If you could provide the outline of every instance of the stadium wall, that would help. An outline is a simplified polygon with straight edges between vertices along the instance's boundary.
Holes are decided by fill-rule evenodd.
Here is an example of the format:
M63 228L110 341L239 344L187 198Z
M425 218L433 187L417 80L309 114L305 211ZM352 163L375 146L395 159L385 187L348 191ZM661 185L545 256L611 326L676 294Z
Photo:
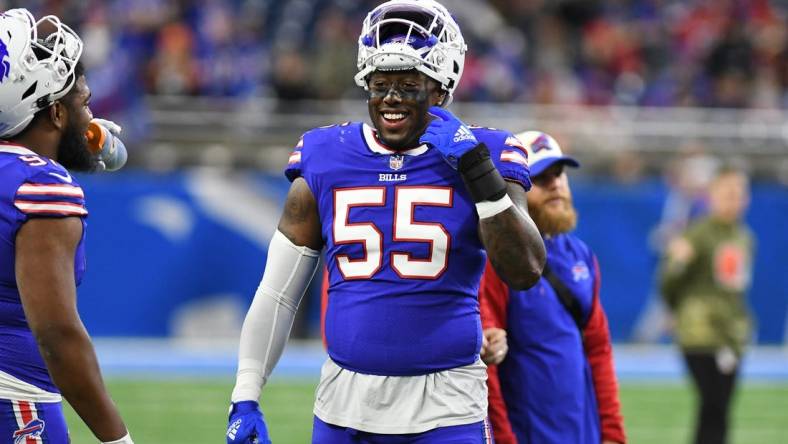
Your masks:
M170 173L155 173L131 170L113 174L77 177L86 192L89 211L88 228L88 272L79 289L79 309L92 335L110 337L170 337L225 338L235 337L265 265L267 242L275 229L288 184L278 176L211 169L196 169ZM572 182L580 219L578 232L597 253L603 271L602 295L615 341L633 341L652 297L656 255L648 246L649 231L657 224L667 190L660 181L646 181L626 186L607 181L583 179ZM788 233L781 224L788 212L788 188L772 183L755 183L749 219L758 241L754 281L750 302L758 319L757 342L763 344L781 344L786 342L788 303L788 268L784 254L788 249ZM314 335L319 325L315 287L305 303L302 331ZM664 334L653 337L665 340Z

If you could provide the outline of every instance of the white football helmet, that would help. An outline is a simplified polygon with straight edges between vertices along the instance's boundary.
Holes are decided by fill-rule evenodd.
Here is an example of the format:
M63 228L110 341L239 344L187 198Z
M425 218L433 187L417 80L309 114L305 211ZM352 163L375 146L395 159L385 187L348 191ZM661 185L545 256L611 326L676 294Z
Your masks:
M9 138L21 132L31 121L35 113L61 98L69 92L75 81L74 71L83 49L83 43L76 33L52 14L36 21L30 12L19 7L0 14L0 138ZM38 40L38 27L43 24L54 28L54 32L42 40Z
M448 105L462 74L465 55L467 48L458 25L444 6L433 0L391 0L378 6L366 16L358 43L359 50L357 64L359 71L355 78L356 84L367 89L367 77L376 70L387 71L396 71L414 69L437 81L448 94L443 106Z

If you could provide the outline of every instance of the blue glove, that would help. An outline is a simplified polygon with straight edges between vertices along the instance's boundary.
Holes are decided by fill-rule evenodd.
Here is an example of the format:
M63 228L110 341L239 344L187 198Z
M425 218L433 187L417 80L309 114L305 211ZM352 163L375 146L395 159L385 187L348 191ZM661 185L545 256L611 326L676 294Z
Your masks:
M253 401L242 401L231 405L228 428L226 434L227 444L271 444L264 418L257 402Z
M421 143L428 144L439 150L442 155L452 168L457 169L460 157L477 146L479 143L474 135L469 128L451 113L447 110L436 106L429 108L429 113L435 115L437 118L431 121L426 130L420 139Z

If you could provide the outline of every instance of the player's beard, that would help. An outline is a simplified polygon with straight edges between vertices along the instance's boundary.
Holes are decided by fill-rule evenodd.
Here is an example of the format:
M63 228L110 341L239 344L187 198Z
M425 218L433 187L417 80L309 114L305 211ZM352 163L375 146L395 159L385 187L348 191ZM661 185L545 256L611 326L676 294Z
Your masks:
M529 206L529 212L537 227L543 236L553 236L571 231L576 227L577 221L577 212L573 206L571 196L566 197L560 197L562 205L557 207L544 205Z
M96 170L98 163L98 158L89 150L85 133L78 128L75 124L69 123L66 127L61 138L58 148L58 162L70 171L92 172Z

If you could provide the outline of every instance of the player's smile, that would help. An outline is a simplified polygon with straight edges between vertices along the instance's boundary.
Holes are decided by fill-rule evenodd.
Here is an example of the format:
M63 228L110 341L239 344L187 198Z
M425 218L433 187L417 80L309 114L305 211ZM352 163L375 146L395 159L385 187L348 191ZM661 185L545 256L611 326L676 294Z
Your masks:
M395 108L390 108L386 107L378 111L381 117L381 131L385 130L388 133L395 133L404 129L407 124L409 113L405 110L398 110Z
M427 111L429 107L440 102L443 98L437 83L415 70L410 71L376 72L369 77L369 97L368 104L370 117L381 141L392 149L407 149L419 145L419 139L431 119Z

